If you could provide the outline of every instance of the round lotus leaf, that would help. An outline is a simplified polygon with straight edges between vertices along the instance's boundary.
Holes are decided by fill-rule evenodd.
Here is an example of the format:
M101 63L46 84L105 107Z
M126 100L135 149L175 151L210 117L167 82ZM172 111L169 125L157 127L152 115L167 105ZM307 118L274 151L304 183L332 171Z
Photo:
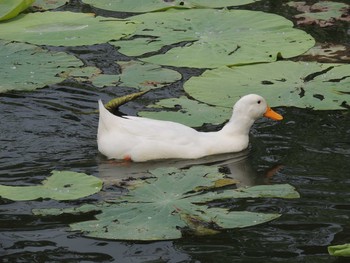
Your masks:
M159 0L142 0L142 4L140 4L140 0L117 0L119 1L101 0L97 1L93 0L83 0L84 3L89 4L95 7L108 10L115 11L124 12L141 13L146 12L157 11L172 8L215 8L231 6L236 6L243 5L255 2L260 0L234 0L236 1L228 0L175 0L171 1Z
M312 108L316 110L329 110L342 109L349 106L350 102L349 88L350 84L350 65L346 64L326 64L302 62L280 61L280 62L252 65L231 68L225 67L207 71L198 77L193 77L184 84L184 89L189 95L198 100L210 104L225 107L232 106L233 101L244 95L251 93L259 94L265 98L271 106L286 106L304 108Z
M21 43L11 43L0 40L0 69L2 76L0 84L0 93L10 90L33 90L37 88L41 88L46 85L53 84L63 81L66 77L64 75L75 69L79 69L83 64L80 60L73 56L62 52L56 52L45 50L37 46Z
M69 46L90 45L100 43L104 43L111 40L119 39L133 33L136 27L135 23L125 20L121 20L113 18L97 17L93 14L66 12L39 12L37 13L23 14L12 20L5 23L0 23L0 39L12 40L31 43L40 45Z
M21 12L28 8L35 0L1 0L0 3L0 21L7 20L15 17Z
M131 18L141 22L133 38L111 43L121 48L120 52L132 56L143 56L139 58L150 63L184 67L213 68L224 65L233 65L275 61L279 55L285 58L297 56L305 52L314 45L314 39L303 31L293 28L292 22L278 15L255 11L235 10L193 9L184 11L171 9L165 12L148 13ZM158 52L164 45L169 50L157 55L151 52Z

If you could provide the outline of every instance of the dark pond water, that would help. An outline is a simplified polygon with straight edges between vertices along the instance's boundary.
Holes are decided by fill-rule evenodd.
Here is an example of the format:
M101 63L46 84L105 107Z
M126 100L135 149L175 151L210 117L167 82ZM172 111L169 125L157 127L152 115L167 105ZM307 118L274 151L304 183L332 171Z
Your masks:
M222 206L260 212L277 212L283 214L281 218L265 224L238 230L229 230L213 236L200 237L189 235L180 240L157 242L123 242L93 239L74 232L69 232L68 224L79 220L90 219L90 217L75 217L43 218L32 215L32 208L59 207L79 202L60 202L47 200L22 202L14 202L0 198L0 262L318 262L347 262L328 256L327 245L350 242L350 161L350 124L349 111L316 111L292 108L278 108L286 118L280 123L260 119L253 127L251 138L252 148L247 158L238 161L234 158L226 161L223 167L237 176L245 178L244 184L266 184L289 183L297 188L302 198L290 200L268 199L237 202L233 200L225 201ZM0 137L1 141L0 164L0 183L27 185L40 183L53 169L76 171L94 175L108 180L112 175L120 177L138 174L158 166L188 166L188 162L138 164L122 167L111 166L97 153L96 136L98 116L94 114L81 114L97 108L97 101L100 97L106 100L131 91L125 87L99 89L85 84L66 81L34 92L11 92L0 95ZM82 48L67 48L66 51L74 53L87 63L112 71L118 70L109 66L119 54L109 44ZM127 114L135 114L146 105L158 98L181 95L181 81L169 87L148 93L145 97L121 107L120 112ZM278 9L276 1L266 1L253 8L283 13L287 11ZM180 69L185 79L201 72L196 70ZM96 201L100 196L96 195L78 201L82 203ZM323 31L325 38L331 38L331 31ZM70 8L82 8L75 0ZM342 42L347 37L344 35L336 41ZM208 164L217 160L205 159Z

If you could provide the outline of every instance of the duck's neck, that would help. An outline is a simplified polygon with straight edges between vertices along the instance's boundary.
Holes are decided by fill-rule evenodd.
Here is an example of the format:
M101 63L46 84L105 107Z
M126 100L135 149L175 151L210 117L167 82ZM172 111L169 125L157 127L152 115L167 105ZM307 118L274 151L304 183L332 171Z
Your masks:
M228 123L222 128L221 132L225 133L225 134L233 136L242 135L248 135L251 127L253 124L255 120L251 118L250 118L246 115L237 113L233 113L233 114Z

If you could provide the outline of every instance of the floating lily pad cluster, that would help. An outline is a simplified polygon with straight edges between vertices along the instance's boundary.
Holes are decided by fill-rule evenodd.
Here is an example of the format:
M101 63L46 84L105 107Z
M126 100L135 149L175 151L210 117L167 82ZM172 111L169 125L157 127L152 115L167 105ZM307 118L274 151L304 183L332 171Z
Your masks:
M24 42L39 45L66 46L89 45L108 42L116 46L120 52L151 64L146 64L129 67L131 76L141 75L142 82L132 83L132 78L125 82L122 76L112 75L105 75L93 68L82 70L79 74L96 86L127 85L141 89L147 86L161 87L179 79L177 72L172 69L165 69L161 65L180 67L212 68L215 74L217 69L228 65L234 70L241 71L242 64L248 72L250 67L255 68L252 64L264 62L265 71L278 66L270 66L279 58L291 58L304 53L314 45L314 39L302 30L293 28L293 23L278 15L255 11L222 9L225 7L243 5L255 2L250 0L232 1L222 0L218 1L198 0L176 1L146 0L141 4L137 0L113 1L93 1L85 0L84 3L102 9L121 12L140 13L144 14L131 16L127 19L120 19L97 16L93 14L66 12L41 12L22 14L15 18L0 23L0 39ZM293 87L286 89L286 85L275 85L282 98L277 100L275 95L268 99L272 105L305 107L317 109L340 109L349 104L349 95L342 90L346 83L347 75L343 74L344 81L335 82L327 88L322 90L316 86L318 82L308 82L309 96L324 98L321 105L318 100L308 99L302 91L300 96L284 97ZM295 7L311 16L331 17L337 19L347 19L344 13L349 7L345 4L325 1L316 5L308 6L301 2L292 2L288 5ZM241 96L257 90L236 85L232 85L229 92L230 106ZM4 1L5 5L9 6L15 3L22 10L32 1ZM50 1L51 6L44 6L43 9L48 9L65 4L65 1ZM213 88L204 84L201 93L211 96ZM266 81L259 78L260 74L251 74L248 79L260 83ZM286 79L284 71L274 71L277 79ZM192 89L186 88L188 94L193 98L198 99L198 89L192 95ZM294 71L302 74L304 63L296 64L302 69ZM54 79L50 83L57 81L57 76L50 74L46 77ZM223 83L237 80L231 77L227 80L222 79ZM45 4L38 0L33 5L38 6ZM33 81L37 88L43 87L39 82ZM295 78L303 79L303 75L295 74ZM265 84L266 92L262 91L261 94L270 94ZM58 74L62 76L73 77L66 74ZM17 14L17 6L12 11ZM18 72L7 70L9 74ZM208 73L203 73L205 80ZM70 65L61 64L63 68ZM187 106L191 104L182 100ZM319 74L315 71L309 74ZM14 77L8 74L10 80ZM199 98L201 102L208 102ZM327 68L332 65L323 65ZM26 59L32 60L33 56ZM221 87L221 82L216 87ZM159 105L167 103L159 102Z
M218 182L224 179L224 174L219 173L216 167L196 166L186 170L179 170L175 168L158 168L149 174L152 178L144 180L138 180L131 185L128 194L96 205L87 204L80 207L61 209L47 209L35 210L34 213L42 216L66 214L79 214L91 212L97 212L96 219L69 225L73 231L80 231L91 237L124 240L152 240L175 239L180 238L184 230L189 230L199 234L211 234L227 228L240 228L263 223L278 218L279 214L249 212L245 211L233 211L223 208L211 208L204 204L212 200L232 198L298 198L299 196L295 189L289 185L280 185L258 186L247 188L222 190L217 193L218 186L235 184L234 180L224 180L224 184Z
M3 75L0 85L0 93L12 90L30 91L31 90L60 82L68 78L74 79L78 81L90 82L99 87L121 85L138 89L148 89L159 88L178 80L181 79L181 75L176 71L160 67L160 66L135 61L123 62L115 61L121 67L121 73L113 75L107 74L103 74L101 70L95 67L84 67L83 62L72 55L62 52L49 51L38 46L22 43L14 43L0 40L0 61L1 59L0 69Z
M298 198L299 194L293 187L287 184L273 185L263 185L246 188L235 189L236 180L227 177L218 171L218 167L194 166L189 169L165 168L159 168L151 171L146 175L148 179L139 179L122 183L123 187L127 187L129 191L126 195L117 195L113 198L96 204L85 204L79 207L59 209L54 208L40 209L33 210L34 214L41 216L54 216L64 214L79 214L93 212L97 213L96 219L72 224L70 226L73 231L81 231L87 236L100 238L124 240L152 240L175 239L180 238L185 230L201 235L213 234L227 228L240 228L264 223L277 218L281 215L274 213L263 213L243 211L232 211L225 208L208 207L206 203L216 200L238 198L248 199L257 198ZM102 189L103 183L101 179L81 173L66 171L53 171L51 175L39 185L27 186L16 186L0 185L0 197L16 201L22 201L42 199L67 200L73 200L96 194Z
M79 71L83 64L80 60L73 56L63 52L51 52L40 47L23 43L13 43L0 40L0 70L2 74L0 85L0 93L10 90L19 90L26 91L35 89L39 87L43 87L50 84L54 84L63 81L66 77L60 75L69 75L74 70Z

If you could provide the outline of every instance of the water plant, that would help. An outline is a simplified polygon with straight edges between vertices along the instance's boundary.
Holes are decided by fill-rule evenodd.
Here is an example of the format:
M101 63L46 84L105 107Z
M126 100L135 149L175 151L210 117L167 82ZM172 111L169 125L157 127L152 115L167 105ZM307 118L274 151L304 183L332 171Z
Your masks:
M79 207L59 209L44 209L34 210L35 214L42 216L55 216L63 214L72 214L97 213L95 219L71 224L71 230L81 232L90 237L123 240L153 240L176 239L182 237L183 230L188 230L200 235L212 234L224 229L233 228L240 228L268 222L279 217L278 213L263 213L244 211L233 211L227 208L211 207L207 205L208 202L220 199L231 199L242 198L246 199L257 198L298 198L299 195L292 186L284 184L278 185L262 185L248 188L226 189L221 187L235 185L236 181L225 177L225 175L219 172L217 167L194 166L189 169L161 168L150 171L147 179L128 180L122 184L129 190L126 195L118 196L97 204L85 204Z
M35 200L40 198L45 199L47 198L57 200L74 200L94 194L100 191L102 187L102 181L96 177L80 173L68 171L52 171L50 176L39 185L27 186L18 186L0 185L0 197L16 201Z
M157 64L181 67L213 68L225 65L236 65L274 61L279 57L290 58L302 54L314 45L314 39L304 31L293 28L292 22L280 16L262 12L242 10L189 9L191 10L169 10L164 12L148 13L131 17L132 20L140 21L133 36L111 43L119 47L120 52L129 56L138 56L141 60Z

